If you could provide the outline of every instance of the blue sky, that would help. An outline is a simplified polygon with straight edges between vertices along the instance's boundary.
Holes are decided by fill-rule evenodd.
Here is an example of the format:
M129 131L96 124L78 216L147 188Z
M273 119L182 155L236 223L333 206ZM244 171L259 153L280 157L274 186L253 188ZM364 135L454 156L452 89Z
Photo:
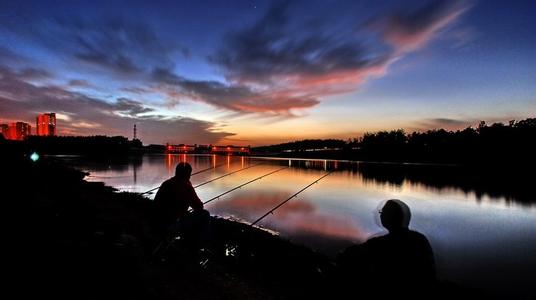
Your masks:
M136 123L143 143L214 143L260 145L309 138L354 138L368 131L403 128L409 131L437 128L457 129L475 125L481 120L497 122L534 117L536 110L536 33L535 3L527 1L324 1L116 1L110 2L46 1L1 1L0 6L0 123L20 120L33 123L37 114L50 111L58 113L58 132L65 135L86 134L130 135Z

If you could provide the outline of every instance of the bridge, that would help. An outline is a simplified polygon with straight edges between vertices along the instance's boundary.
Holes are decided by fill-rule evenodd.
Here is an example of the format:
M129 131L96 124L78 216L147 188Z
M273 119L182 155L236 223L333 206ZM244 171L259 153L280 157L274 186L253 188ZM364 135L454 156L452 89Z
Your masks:
M224 146L212 145L198 145L196 144L192 145L182 144L176 145L166 144L166 153L171 154L177 153L178 154L209 154L232 155L250 155L250 146L242 146L228 145Z

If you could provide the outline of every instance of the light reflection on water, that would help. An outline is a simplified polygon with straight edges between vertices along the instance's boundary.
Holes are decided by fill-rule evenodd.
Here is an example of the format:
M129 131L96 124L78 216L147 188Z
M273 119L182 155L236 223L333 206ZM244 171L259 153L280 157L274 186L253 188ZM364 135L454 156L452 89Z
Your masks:
M338 170L312 186L261 221L259 225L276 231L285 237L331 255L353 243L362 242L372 235L382 233L377 212L385 200L395 198L405 201L412 210L411 227L423 233L429 238L435 253L440 277L446 279L471 285L499 290L530 291L531 280L536 274L536 207L507 200L503 197L493 197L451 186L441 188L408 179L387 181L364 175L356 163L322 160L294 160L206 155L146 155L141 158L128 160L123 162L101 163L71 160L72 164L92 174L85 179L92 181L101 181L120 190L135 192L143 192L155 187L173 175L175 165L182 160L192 164L193 172L214 167L192 177L192 184L196 185L225 174L255 164L261 164L199 187L196 191L203 201L253 179L285 166L291 167L245 186L208 204L206 208L214 215L237 218L249 222L254 221L279 203L333 169Z

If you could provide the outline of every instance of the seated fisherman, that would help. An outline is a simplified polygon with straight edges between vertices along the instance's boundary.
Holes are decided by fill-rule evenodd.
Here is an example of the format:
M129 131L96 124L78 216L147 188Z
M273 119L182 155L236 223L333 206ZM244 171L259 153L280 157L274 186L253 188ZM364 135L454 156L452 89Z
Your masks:
M191 247L198 248L203 247L208 238L210 215L208 211L204 209L203 204L197 195L190 181L192 169L191 165L186 162L181 162L176 165L175 176L162 183L154 199L155 215L155 228L158 235L163 238L172 234L179 235L186 240ZM187 211L190 207L194 210L191 212Z
M385 294L396 293L401 295L424 292L434 287L436 279L434 257L432 249L428 240L423 234L408 228L410 222L411 214L409 207L403 202L397 199L387 200L380 212L381 223L390 233L371 238L363 244L350 247L339 256L339 264L343 272L343 280L353 280L357 279L365 285L380 290Z

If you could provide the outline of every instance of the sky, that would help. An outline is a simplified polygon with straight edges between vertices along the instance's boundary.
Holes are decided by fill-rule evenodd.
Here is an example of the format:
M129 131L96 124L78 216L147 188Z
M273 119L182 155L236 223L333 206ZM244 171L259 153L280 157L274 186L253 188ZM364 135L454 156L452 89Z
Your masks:
M310 138L356 138L367 132L402 128L409 132L441 128L453 130L477 125L481 119L489 123L536 117L536 1L382 1L314 1L38 1L0 1L0 123L24 121L34 125L37 113L56 112L58 135L121 135L132 138L134 123L144 144L184 143L203 144L265 145Z

